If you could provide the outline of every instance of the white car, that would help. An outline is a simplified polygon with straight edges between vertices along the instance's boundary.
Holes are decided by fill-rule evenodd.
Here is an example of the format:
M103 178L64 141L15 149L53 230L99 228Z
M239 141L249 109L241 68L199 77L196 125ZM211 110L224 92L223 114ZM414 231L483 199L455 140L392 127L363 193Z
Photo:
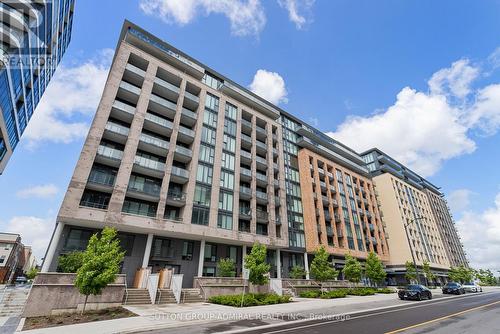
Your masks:
M466 292L481 292L483 291L481 286L473 282L468 282L470 283L464 283L462 286Z

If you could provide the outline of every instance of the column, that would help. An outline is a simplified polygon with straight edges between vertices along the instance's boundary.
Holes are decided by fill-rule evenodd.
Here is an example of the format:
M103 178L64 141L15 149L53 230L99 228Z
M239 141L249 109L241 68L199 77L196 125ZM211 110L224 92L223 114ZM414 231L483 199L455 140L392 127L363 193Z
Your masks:
M64 223L60 222L58 222L55 228L54 233L53 235L43 263L41 272L48 272L48 271L53 260L54 255L62 233L64 227Z
M276 260L277 274L277 278L280 279L281 279L281 256L280 249L277 249L276 252Z
M198 277L202 277L203 273L204 258L205 244L205 239L201 240L199 256L198 271Z
M242 271L243 271L245 263L245 259L244 259L247 253L247 247L248 246L244 245L242 247Z
M147 268L149 264L149 260L152 246L153 238L154 237L153 234L148 234L145 250L142 264L142 268Z
M306 251L304 254L304 268L306 272L306 279L310 279L309 268L308 259L308 255Z

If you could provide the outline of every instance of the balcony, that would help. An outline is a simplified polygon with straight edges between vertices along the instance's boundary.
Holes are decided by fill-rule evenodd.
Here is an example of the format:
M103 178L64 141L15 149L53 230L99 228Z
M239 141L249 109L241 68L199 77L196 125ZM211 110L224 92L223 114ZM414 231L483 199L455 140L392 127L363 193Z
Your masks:
M154 94L151 94L149 104L149 109L157 113L168 117L172 119L174 118L176 111L176 104L168 100L158 96Z
M375 228L374 224L370 224L372 223L368 224L368 227L370 231L374 231L375 229Z
M252 197L252 190L250 188L246 187L240 186L239 190L240 194L240 198L243 199L251 199Z
M252 179L252 174L251 170L250 170L246 168L241 167L240 170L240 178L243 180L247 180L247 181Z
M127 190L127 196L132 197L138 199L149 201L158 201L160 197L161 184L156 184L139 182L135 182L131 180L129 183Z
M266 175L265 174L257 173L256 174L256 179L258 184L261 185L267 185L268 181L268 179Z
M267 161L266 159L259 156L256 156L256 162L258 165L259 163L261 167L267 167Z
M365 211L365 213L368 218L372 218L372 214L368 211Z
M324 212L325 221L331 221L331 217L332 218L329 212L325 211Z
M141 133L139 140L138 147L139 149L161 156L166 156L168 152L169 146L169 142L165 140L149 135L150 134Z
M264 211L257 210L256 213L256 218L258 222L268 222L269 220L268 213Z
M240 207L239 212L239 216L241 219L250 220L251 220L252 216L252 212L251 208L245 207Z
M261 126L256 126L256 134L257 138L264 140L267 138L267 131L263 128L259 127Z
M190 144L194 141L195 133L196 132L181 125L179 126L178 135L178 140L181 142L189 145Z
M251 132L252 128L252 123L250 121L243 119L241 120L242 128L242 129L246 130L250 132Z
M273 157L277 157L279 153L277 148L273 148L272 150L273 154Z
M273 163L273 166L274 170L279 170L279 166L278 163Z
M135 155L134 164L133 170L134 170L142 174L159 178L163 178L164 173L165 169L165 163L151 159L139 155Z
M155 77L154 83L153 90L159 94L166 97L167 98L176 102L179 96L180 88L173 84L157 77Z
M176 166L172 166L170 180L173 182L177 183L184 184L188 181L189 177L189 172L186 170L182 168Z
M323 205L324 203L327 207L329 203L329 199L328 196L324 195L322 195L322 199Z
M101 145L98 147L97 154L95 160L97 162L105 164L111 166L115 167L119 167L122 159L123 157L123 151L119 150L109 147Z
M184 163L191 161L192 157L192 150L181 146L177 145L174 152L174 159L177 161Z
M338 231L337 229L337 236L338 238L342 238L344 235L343 236L343 231L339 229Z
M133 106L117 100L116 99L113 103L111 111L111 115L117 119L125 121L130 123L133 119L135 114L135 107Z
M197 120L197 113L185 108L182 108L181 115L181 123L182 123L190 127L194 126L196 124Z
M247 149L251 149L252 143L252 139L251 137L247 135L242 133L241 136L241 146L247 148Z
M256 192L256 196L257 202L262 203L267 203L268 201L268 197L267 193L263 192L257 190Z
M370 239L372 243L374 246L378 244L378 243L375 237L371 237Z
M91 171L88 179L86 188L89 189L98 191L103 192L111 192L115 182L116 176L116 171L111 170L107 170L103 168L97 168L93 167Z
M109 121L108 121L105 126L105 131L102 137L121 144L125 144L126 143L129 132L129 128L126 127L122 125Z
M279 188L280 187L280 183L278 179L274 179L273 182L273 184L275 188Z
M240 159L245 162L247 163L251 163L252 159L252 155L251 153L244 150L240 150Z
M146 72L140 68L129 63L125 66L125 69L123 77L126 81L130 82L137 86L141 86L144 80L145 74L146 76Z
M326 185L325 181L320 181L320 186L321 188L326 190Z
M280 196L279 198L279 196L275 196L274 201L275 199L275 206L277 207L281 206Z
M266 154L268 148L266 144L258 140L256 140L256 148L258 153L262 154Z
M144 128L150 131L152 131L166 136L170 136L172 132L173 127L173 123L170 121L166 119L150 113L146 113L145 118L144 124Z
M168 190L167 194L166 203L168 205L176 207L181 207L185 205L186 203L186 193L184 192L172 190Z
M334 208L338 208L338 204L337 200L333 199L332 201L333 205Z
M192 110L196 110L198 108L199 104L199 97L187 91L185 91L184 100L183 104Z
M334 214L334 218L336 223L340 223L341 220L339 215L338 214Z
M118 93L117 95L126 100L137 104L138 98L141 92L141 88L134 86L134 85L124 81L121 81L119 85Z
M334 235L332 226L327 225L326 228L327 236L332 236Z

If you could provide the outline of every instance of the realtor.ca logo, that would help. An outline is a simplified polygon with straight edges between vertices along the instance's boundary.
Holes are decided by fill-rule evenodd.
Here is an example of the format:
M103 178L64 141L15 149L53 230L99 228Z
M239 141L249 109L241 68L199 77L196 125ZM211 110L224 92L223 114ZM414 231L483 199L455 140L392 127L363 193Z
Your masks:
M44 5L31 1L7 0L1 0L0 5L0 64L10 68L33 68L46 66L47 67L51 66L51 59L45 39L41 34L45 34L52 29L46 26L45 17L45 7L52 5L52 0L45 0Z

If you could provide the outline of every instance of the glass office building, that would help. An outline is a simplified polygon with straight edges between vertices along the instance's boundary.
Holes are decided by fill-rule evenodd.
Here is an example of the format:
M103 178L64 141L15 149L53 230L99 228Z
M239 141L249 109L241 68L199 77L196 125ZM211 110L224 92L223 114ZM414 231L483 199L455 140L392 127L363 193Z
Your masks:
M25 1L3 0L0 3L0 139L0 174L3 172L10 157L15 149L33 114L35 109L64 54L71 39L71 34L74 4L74 0Z

